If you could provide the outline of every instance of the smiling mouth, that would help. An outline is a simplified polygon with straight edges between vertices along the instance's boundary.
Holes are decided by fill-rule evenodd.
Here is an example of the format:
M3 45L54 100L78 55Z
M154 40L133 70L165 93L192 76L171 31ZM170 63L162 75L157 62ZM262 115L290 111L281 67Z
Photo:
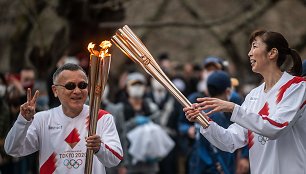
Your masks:
M82 97L74 97L70 99L78 101L82 99Z
M250 61L252 67L255 63L257 61L253 59L252 59Z

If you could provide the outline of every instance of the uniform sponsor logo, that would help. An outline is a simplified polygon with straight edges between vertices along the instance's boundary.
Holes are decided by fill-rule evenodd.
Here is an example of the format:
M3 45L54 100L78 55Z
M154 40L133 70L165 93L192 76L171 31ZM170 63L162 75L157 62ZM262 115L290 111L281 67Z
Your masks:
M73 168L76 169L80 167L83 163L82 159L66 159L63 161L63 165L65 166L69 169Z
M51 130L55 130L62 129L62 125L58 125L54 126L49 125L48 129Z

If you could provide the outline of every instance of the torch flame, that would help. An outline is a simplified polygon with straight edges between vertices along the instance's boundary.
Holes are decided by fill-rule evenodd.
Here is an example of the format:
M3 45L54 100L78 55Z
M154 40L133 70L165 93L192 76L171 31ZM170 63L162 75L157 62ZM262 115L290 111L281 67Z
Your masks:
M88 50L91 52L92 49L94 48L95 44L94 45L91 41L88 45Z
M110 41L106 40L104 42L103 40L99 46L104 50L105 50L111 47L112 45Z
M102 49L98 50L93 49L95 48L95 43L94 45L91 41L88 45L88 51L92 54L98 57L102 58L106 56L110 56L112 55L108 53L108 47L109 49L112 45L110 41L104 40L106 41L102 41L100 45L98 46Z
M103 40L99 46L101 47L100 53L101 57L107 56L111 56L110 55L108 52L108 47L109 49L112 45L110 41L105 40L104 42Z
M98 57L99 56L99 52L96 50L94 50L95 44L94 45L91 41L88 45L88 47L87 47L89 52L93 55L97 56Z

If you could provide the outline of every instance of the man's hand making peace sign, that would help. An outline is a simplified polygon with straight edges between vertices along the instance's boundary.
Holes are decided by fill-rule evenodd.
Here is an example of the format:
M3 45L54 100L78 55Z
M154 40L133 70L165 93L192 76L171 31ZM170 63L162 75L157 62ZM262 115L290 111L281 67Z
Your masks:
M20 108L20 112L21 114L25 119L29 121L34 117L36 106L36 101L39 95L39 91L37 90L36 90L34 95L32 99L31 89L29 87L27 90L27 102L21 105Z

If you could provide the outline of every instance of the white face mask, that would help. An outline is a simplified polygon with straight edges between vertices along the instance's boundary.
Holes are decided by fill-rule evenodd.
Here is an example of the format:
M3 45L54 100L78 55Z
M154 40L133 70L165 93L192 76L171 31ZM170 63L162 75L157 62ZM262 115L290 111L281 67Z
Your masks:
M6 86L2 84L0 84L0 97L3 97L5 94L6 90Z
M210 75L215 71L208 71L204 70L204 71L201 75L201 79L198 83L197 88L197 90L201 92L206 91L207 91L207 80L209 76Z
M227 95L227 101L230 101L231 97L230 95Z
M145 86L143 85L131 85L133 86L128 86L127 91L130 97L141 98L142 98L145 92Z
M163 85L160 84L157 80L153 79L151 79L151 85L153 90L156 91L165 91L166 90Z
M202 80L207 80L209 76L210 75L215 71L210 71L204 70L201 76L202 78Z

